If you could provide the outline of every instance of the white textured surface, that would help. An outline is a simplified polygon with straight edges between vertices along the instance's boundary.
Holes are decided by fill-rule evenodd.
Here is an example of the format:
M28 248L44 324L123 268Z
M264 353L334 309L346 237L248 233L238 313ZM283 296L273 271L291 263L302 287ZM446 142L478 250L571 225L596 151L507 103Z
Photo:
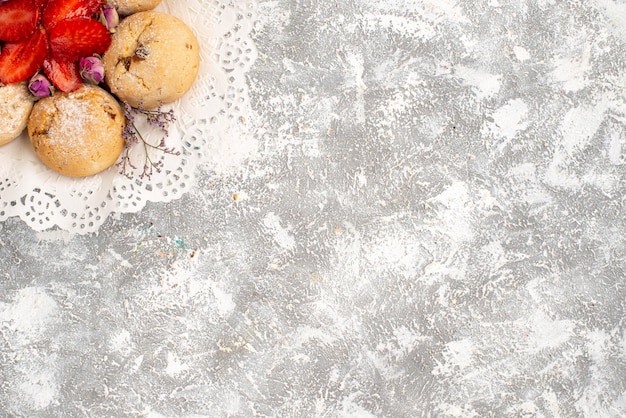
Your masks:
M260 56L248 75L252 112L234 143L244 146L214 148L214 161L204 167L192 192L169 204L150 204L140 213L108 220L97 235L75 236L53 231L36 233L14 218L0 224L0 407L8 416L255 417L620 417L626 415L626 220L625 4L612 0L580 1L338 1L260 0L254 38Z

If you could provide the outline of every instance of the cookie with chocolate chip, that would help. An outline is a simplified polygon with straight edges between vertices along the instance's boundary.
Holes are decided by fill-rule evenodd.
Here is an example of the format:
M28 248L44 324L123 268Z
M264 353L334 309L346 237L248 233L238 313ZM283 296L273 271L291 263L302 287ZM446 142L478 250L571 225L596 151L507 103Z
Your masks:
M159 12L149 11L134 14L122 20L113 35L111 45L103 57L105 69L105 79L110 91L122 101L134 107L142 107L146 109L154 109L161 105L175 101L184 95L191 87L197 76L200 63L199 44L191 29L181 20L173 16Z

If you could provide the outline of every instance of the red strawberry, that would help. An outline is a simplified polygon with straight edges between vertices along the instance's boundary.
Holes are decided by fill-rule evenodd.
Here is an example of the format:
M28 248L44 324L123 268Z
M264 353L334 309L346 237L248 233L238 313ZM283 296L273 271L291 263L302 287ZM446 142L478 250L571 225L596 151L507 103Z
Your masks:
M75 90L81 86L82 82L79 70L78 63L74 61L74 62L58 60L49 56L43 63L44 72L53 84L60 90L64 92L70 92Z
M108 48L111 42L111 37L106 27L99 22L91 19L83 18L61 20L49 33L51 55L58 59L72 61L76 60L82 57L104 53Z
M0 40L9 41L18 41L26 39L35 31L40 15L39 9L35 3L31 0L13 0L4 3L0 3Z
M45 28L49 30L53 28L59 21L66 19L78 17L92 17L100 8L104 4L104 0L49 0L44 10L43 15L42 22Z
M31 37L26 40L17 42L7 42L3 47L0 53L0 82L7 84L25 80L34 74L41 66L46 56L48 47L46 35L43 30L37 30Z
M40 9L41 11L44 8L48 1L49 0L35 0L35 2Z

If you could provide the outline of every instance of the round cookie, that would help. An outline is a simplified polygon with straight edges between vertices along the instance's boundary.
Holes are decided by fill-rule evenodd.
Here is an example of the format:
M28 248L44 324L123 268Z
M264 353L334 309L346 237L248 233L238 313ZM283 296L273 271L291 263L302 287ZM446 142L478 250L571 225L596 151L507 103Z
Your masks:
M120 15L130 15L138 12L145 11L153 9L160 4L161 0L108 0L108 5L115 7Z
M134 14L122 20L112 38L112 43L103 57L105 69L105 80L111 92L121 100L134 107L141 107L152 110L162 104L173 102L183 96L191 87L197 75L200 62L198 41L188 26L176 17L159 12L149 11Z
M28 133L35 151L44 164L61 174L74 177L87 176L99 173L114 164L120 155L124 146L123 131L125 123L123 110L115 98L102 89L93 85L84 84L77 90L70 93L57 92L52 96L39 100L34 106L28 121Z
M34 98L30 95L26 82L19 82L0 86L0 145L6 144L19 136L26 126L34 103Z

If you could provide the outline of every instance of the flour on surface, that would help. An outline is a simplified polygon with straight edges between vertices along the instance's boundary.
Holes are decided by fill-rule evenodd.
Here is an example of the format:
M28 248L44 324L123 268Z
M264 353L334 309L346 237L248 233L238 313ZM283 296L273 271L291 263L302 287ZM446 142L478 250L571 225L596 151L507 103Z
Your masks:
M273 238L277 244L278 244L283 248L289 250L294 248L296 244L295 238L290 231L288 227L281 226L281 220L275 213L271 212L264 217L263 223L268 232Z
M5 327L14 333L14 341L22 345L35 342L42 338L47 331L49 326L53 325L58 321L57 316L59 312L59 308L55 300L46 293L43 289L34 287L20 289L14 297L13 302L0 304L0 326Z

